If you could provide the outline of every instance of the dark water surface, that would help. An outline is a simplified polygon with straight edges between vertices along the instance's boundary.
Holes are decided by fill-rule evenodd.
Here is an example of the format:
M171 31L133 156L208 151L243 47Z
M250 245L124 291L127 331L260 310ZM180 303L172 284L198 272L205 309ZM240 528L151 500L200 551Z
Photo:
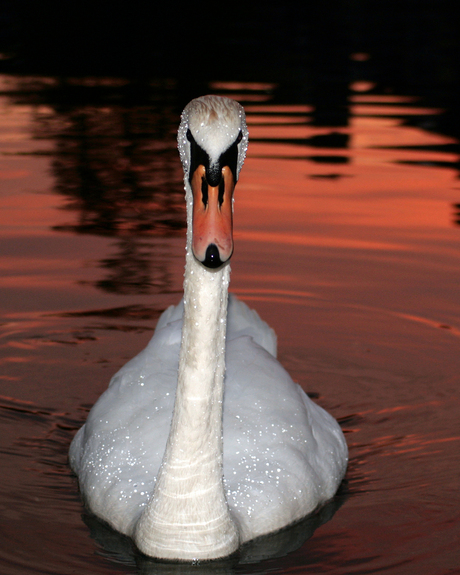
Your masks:
M460 372L460 257L458 140L431 129L443 112L414 96L379 93L367 82L350 84L346 122L332 126L318 120L316 107L276 97L276 85L210 82L207 91L229 94L245 104L250 132L249 154L235 194L235 245L231 288L278 331L280 359L296 380L342 423L351 451L346 484L332 506L311 524L301 525L282 542L270 542L271 552L279 545L281 556L248 564L251 555L218 565L184 567L135 560L128 543L105 531L84 514L67 461L68 444L114 372L147 344L160 312L181 297L185 241L182 172L174 140L183 102L172 81L149 86L153 97L139 101L129 99L129 80L84 78L63 81L50 77L20 77L0 76L0 326L1 572L7 575L30 573L298 573L439 575L460 572L459 376ZM283 550L299 547L286 556Z

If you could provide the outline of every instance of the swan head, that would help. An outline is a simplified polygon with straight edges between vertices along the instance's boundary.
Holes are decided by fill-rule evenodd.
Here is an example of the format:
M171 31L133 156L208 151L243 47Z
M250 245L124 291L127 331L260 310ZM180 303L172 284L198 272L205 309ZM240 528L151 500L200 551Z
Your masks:
M191 101L183 111L178 134L178 147L184 171L185 184L188 196L187 201L191 208L188 227L191 232L191 249L194 257L204 266L211 269L220 267L229 260L233 252L232 222L233 212L233 193L246 153L248 142L248 133L243 107L234 100L217 96L204 96Z

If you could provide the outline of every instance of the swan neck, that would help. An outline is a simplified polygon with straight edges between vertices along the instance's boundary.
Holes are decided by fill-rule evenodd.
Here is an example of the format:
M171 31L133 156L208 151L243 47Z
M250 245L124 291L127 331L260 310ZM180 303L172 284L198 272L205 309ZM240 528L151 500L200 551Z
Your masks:
M230 271L229 265L225 265L222 269L215 271L209 271L196 261L190 250L187 255L184 285L184 316L180 357L178 386L201 386L186 374L197 371L204 385L218 386L223 392L223 382L225 363L225 345L227 314L228 290Z
M186 560L211 559L228 556L238 548L239 540L238 530L230 515L224 491L222 467L223 452L222 435L222 413L225 367L225 345L228 289L230 270L228 264L216 271L209 271L196 261L190 249L187 249L184 287L184 312L176 398L170 432L163 461L151 500L139 522L135 539L140 550L149 555L161 558Z

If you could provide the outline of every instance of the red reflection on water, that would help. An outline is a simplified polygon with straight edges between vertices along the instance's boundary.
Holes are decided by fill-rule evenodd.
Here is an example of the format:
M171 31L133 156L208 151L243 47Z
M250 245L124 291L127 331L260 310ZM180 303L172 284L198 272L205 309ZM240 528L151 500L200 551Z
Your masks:
M454 140L437 134L430 134L416 127L404 126L401 120L381 117L414 114L434 114L435 110L403 106L410 98L378 97L389 105L379 108L351 106L350 129L341 129L340 133L349 134L348 148L320 149L307 145L310 139L328 132L323 128L316 128L307 124L295 125L280 125L279 118L271 123L268 117L265 126L257 125L251 128L251 136L263 140L267 134L279 141L275 144L265 144L261 141L250 143L248 166L243 173L236 197L236 227L242 239L264 242L320 246L343 249L420 250L430 249L426 241L435 234L435 229L451 228L451 205L458 196L454 189L457 157L454 153L424 150L423 147L448 145ZM306 146L292 145L293 140L304 141ZM344 163L333 162L337 155L345 159ZM314 159L319 153L323 159L319 164ZM249 124L259 118L249 116ZM283 113L287 114L292 109L287 106ZM375 114L380 117L357 117ZM453 169L445 169L450 163Z
M247 107L252 142L236 193L235 214L235 253L231 288L248 300L278 331L282 358L305 388L319 393L320 400L335 416L355 415L347 430L352 460L350 483L353 494L345 508L319 530L311 547L324 559L334 552L340 572L351 572L358 561L372 569L390 570L389 562L420 556L420 549L435 546L438 523L453 524L456 509L451 468L458 451L456 392L458 387L459 273L458 231L450 223L450 204L459 201L455 154L421 148L448 145L451 139L419 129L391 116L415 114L405 97L352 98L349 127L334 131L349 138L344 147L315 147L314 137L328 135L332 129L312 126L308 106L276 106L252 105ZM82 420L85 404L93 402L105 388L111 374L146 344L158 312L180 298L183 269L182 258L174 261L174 274L164 280L170 289L153 295L109 293L97 288L101 262L111 262L112 239L51 231L79 213L59 211L60 202L52 192L51 157L4 156L6 178L2 183L0 219L2 304L11 324L2 326L3 382L5 392L50 403ZM10 435L27 439L11 448L14 460L8 485L14 489L25 473L15 465L18 453L30 467L38 467L29 439L31 424L21 420ZM72 508L55 499L54 515L66 517L59 534L68 557L68 515L74 533L87 542L87 532L80 524L80 508L71 485ZM21 494L9 508L30 514L37 526L37 516L49 511L42 503L46 487L38 485L36 503ZM35 528L33 536L18 522L21 545L28 553L43 543ZM173 237L156 246L161 254L183 254L183 237ZM131 304L156 310L144 319L126 313ZM23 109L11 131L26 131L31 116ZM64 465L71 432L64 433L59 453ZM432 492L439 496L437 523L428 522L433 511ZM15 150L29 151L37 144L28 136ZM121 310L121 318L112 321L103 314L110 309ZM303 566L310 551L298 552ZM51 484L54 496L63 486ZM419 107L416 113L434 113ZM47 470L56 470L46 459Z

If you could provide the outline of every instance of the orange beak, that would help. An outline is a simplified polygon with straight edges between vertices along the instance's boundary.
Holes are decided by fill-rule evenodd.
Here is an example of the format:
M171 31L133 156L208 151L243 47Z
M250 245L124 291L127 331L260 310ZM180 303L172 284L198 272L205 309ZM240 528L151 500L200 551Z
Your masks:
M230 259L233 251L232 216L232 201L235 184L232 172L229 167L222 167L222 177L218 186L214 187L209 185L206 180L206 170L203 165L199 165L193 174L191 182L193 197L193 230L192 247L195 258L208 268L217 268Z

